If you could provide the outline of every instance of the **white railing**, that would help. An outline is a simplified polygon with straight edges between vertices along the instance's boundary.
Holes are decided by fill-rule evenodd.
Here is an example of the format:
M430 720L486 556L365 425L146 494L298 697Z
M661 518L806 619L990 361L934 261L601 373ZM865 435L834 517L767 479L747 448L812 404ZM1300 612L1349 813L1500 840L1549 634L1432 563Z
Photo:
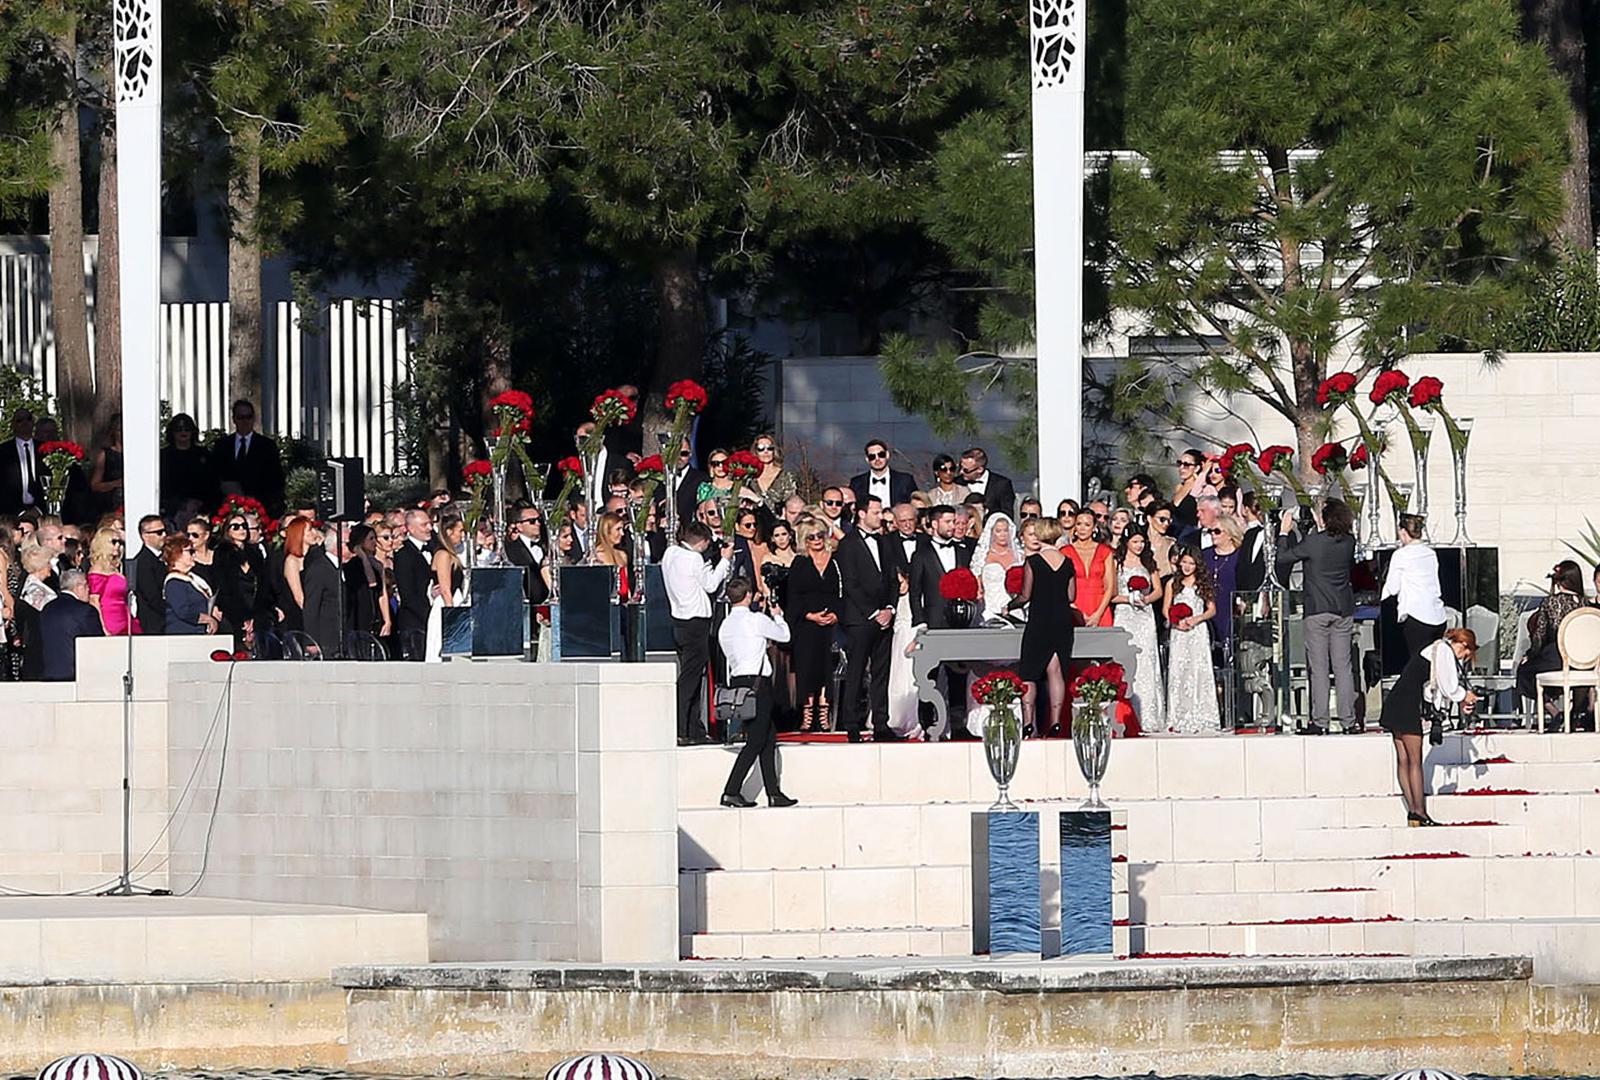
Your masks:
M402 468L393 390L409 377L410 337L392 299L336 298L308 318L293 302L279 301L264 311L263 421L269 433L319 442L330 455L363 457L366 471L388 473ZM202 430L229 426L229 305L225 302L175 302L162 304L159 378L162 396L174 411L193 415ZM56 389L55 342L51 325L48 255L29 253L0 253L0 362L41 378L48 393Z

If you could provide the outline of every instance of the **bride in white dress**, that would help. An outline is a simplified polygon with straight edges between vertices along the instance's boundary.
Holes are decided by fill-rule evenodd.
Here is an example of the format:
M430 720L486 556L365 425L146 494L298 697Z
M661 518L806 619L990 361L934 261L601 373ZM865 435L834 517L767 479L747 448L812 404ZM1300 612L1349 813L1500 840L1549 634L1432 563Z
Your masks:
M997 513L988 518L971 560L970 568L981 584L982 622L1004 621L1012 597L1006 588L1005 579L1008 570L1021 564L1022 560L1014 541L1014 527L1010 518L1003 514Z
M1127 630L1138 653L1138 662L1130 690L1131 701L1144 730L1159 731L1165 727L1165 709L1154 611L1151 605L1161 598L1160 579L1148 539L1144 533L1130 530L1124 534L1117 552L1116 594L1114 598L1114 626ZM1134 589L1130 583L1137 578L1144 578L1145 589Z
M889 728L901 737L914 741L922 739L924 734L921 724L917 685L913 672L909 650L916 637L909 606L909 590L906 576L902 572L899 576L900 590L893 627L889 684Z
M1175 549L1177 572L1166 587L1165 608L1170 626L1168 690L1168 731L1193 734L1214 734L1220 732L1220 718L1212 665L1210 636L1208 624L1216 612L1213 588L1207 569L1192 549ZM1172 618L1172 608L1179 604L1186 605L1191 613L1178 619Z

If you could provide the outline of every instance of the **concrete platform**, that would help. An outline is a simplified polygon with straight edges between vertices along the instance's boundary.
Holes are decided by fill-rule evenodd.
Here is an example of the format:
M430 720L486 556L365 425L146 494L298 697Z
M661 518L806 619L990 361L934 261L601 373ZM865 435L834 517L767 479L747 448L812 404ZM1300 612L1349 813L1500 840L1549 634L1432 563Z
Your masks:
M668 965L482 965L360 966L338 969L334 980L348 990L348 1068L363 1072L536 1076L568 1054L603 1048L638 1056L660 1074L700 1080L777 1076L886 1078L1165 1075L1384 1074L1420 1060L1455 1071L1496 1075L1582 1073L1600 1061L1600 1045L1590 1024L1595 994L1530 985L1533 962L1521 956L1067 961L992 960L951 957L928 961L686 962Z
M288 982L327 982L335 965L358 963L419 963L428 960L427 915L384 912L355 908L221 899L217 898L133 897L0 898L0 985L11 987L61 983L132 984Z

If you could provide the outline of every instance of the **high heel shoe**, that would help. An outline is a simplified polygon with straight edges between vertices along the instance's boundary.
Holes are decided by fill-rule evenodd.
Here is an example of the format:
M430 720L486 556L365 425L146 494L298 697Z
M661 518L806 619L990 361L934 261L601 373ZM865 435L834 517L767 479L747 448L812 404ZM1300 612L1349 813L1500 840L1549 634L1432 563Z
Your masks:
M1427 815L1408 812L1407 819L1407 823L1408 827L1438 827L1439 823Z
M807 702L803 708L802 713L802 721L800 727L800 732L811 732L814 723L816 712L816 706L815 702Z

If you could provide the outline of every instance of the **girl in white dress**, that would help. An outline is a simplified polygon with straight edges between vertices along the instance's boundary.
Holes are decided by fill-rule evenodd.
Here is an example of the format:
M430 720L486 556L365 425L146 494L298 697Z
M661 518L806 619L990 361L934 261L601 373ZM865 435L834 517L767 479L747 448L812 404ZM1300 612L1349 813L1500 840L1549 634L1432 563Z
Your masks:
M1021 557L1013 542L1014 528L1011 518L997 512L989 517L972 557L970 568L981 584L982 619L985 624L992 620L1004 622L1012 598L1005 586L1006 573L1010 569L1021 564Z
M1144 730L1159 731L1165 726L1165 710L1153 604L1161 600L1162 594L1155 558L1146 535L1142 531L1130 530L1125 532L1117 551L1117 592L1113 598L1114 626L1127 630L1138 653L1138 663L1130 691L1131 700ZM1136 589L1130 583L1137 578L1143 578L1143 587Z
M1213 734L1220 732L1220 717L1212 665L1209 623L1216 614L1214 590L1207 570L1194 549L1175 549L1177 573L1167 584L1164 605L1170 628L1168 690L1167 696L1168 730L1176 733ZM1184 605L1190 612L1174 619L1173 607Z

